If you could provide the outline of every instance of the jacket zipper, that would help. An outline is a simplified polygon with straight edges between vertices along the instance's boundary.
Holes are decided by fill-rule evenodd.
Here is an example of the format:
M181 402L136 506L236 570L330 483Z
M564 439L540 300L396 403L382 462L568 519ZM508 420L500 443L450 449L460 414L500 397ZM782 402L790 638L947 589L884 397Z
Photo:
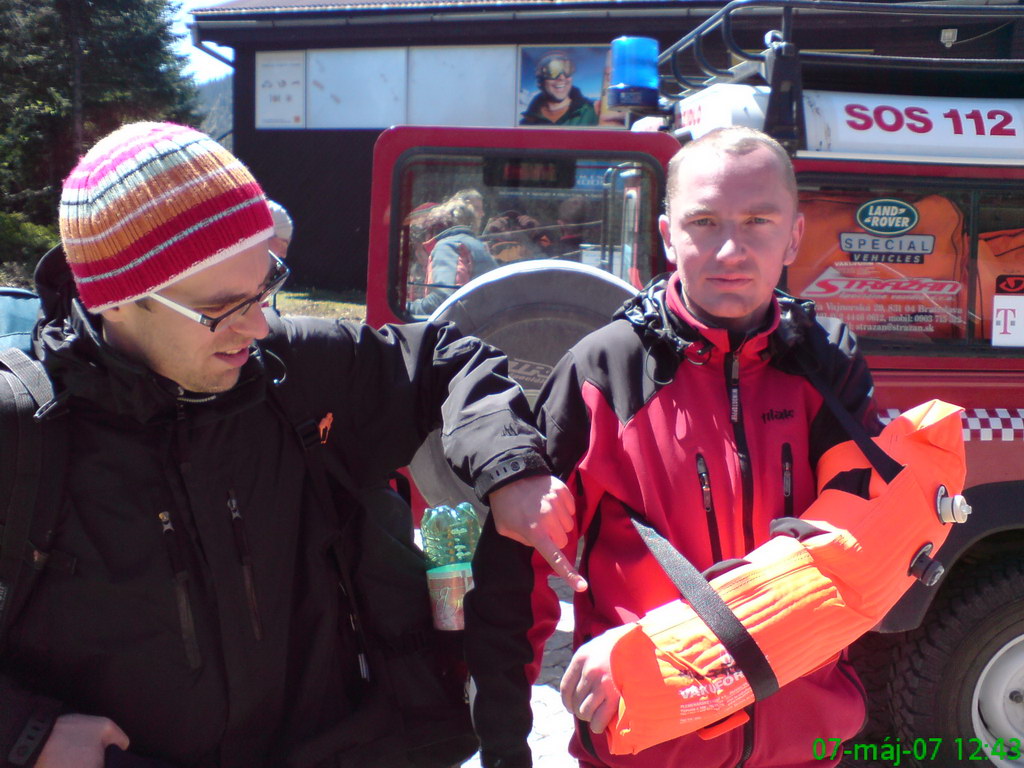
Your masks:
M739 385L740 381L740 372L739 349L728 353L725 357L725 369L727 373L727 389L729 401L730 419L733 429L741 475L743 532L745 552L750 552L754 547L753 496L754 495L752 471L748 445L743 424Z
M791 445L787 442L782 444L782 485L784 517L793 517L793 458Z
M725 358L730 414L741 475L742 499L742 516L745 552L753 551L754 546L753 496L754 492L752 471L748 444L743 423L740 396L740 360L739 353L741 347L728 353ZM747 709L749 720L744 726L744 745L741 758L736 768L743 768L754 749L754 729L755 707L751 704Z
M706 516L713 562L717 563L721 561L723 557L717 518L715 512L708 468L703 454L698 453L696 457L697 472L702 494L702 500Z
M162 529L162 535L166 545L174 574L172 580L174 586L180 626L186 657L190 666L193 670L201 668L201 659L195 627L194 617L189 597L188 584L188 573L169 511L161 511L158 516Z
M263 637L263 630L256 590L254 575L253 562L246 535L240 509L233 489L229 489L227 504L237 553L240 561L253 634L256 640L261 641Z

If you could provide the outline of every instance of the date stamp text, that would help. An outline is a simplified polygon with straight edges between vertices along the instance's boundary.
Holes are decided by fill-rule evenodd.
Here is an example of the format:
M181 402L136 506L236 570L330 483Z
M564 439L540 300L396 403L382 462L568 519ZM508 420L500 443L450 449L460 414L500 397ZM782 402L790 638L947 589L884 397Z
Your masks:
M812 741L812 757L816 760L835 760L839 758L851 758L858 761L883 763L894 768L911 759L919 764L930 763L945 765L951 760L984 762L1017 761L1022 758L1022 744L1020 739L995 739L990 743L978 738L917 738L907 741L887 738L877 743L844 742L837 738L817 738Z

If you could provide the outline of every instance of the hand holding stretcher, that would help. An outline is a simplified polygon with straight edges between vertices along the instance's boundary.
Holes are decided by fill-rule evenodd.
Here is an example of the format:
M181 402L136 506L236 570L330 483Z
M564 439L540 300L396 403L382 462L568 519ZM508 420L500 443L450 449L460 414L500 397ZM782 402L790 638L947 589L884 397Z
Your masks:
M617 714L607 730L609 748L613 754L634 754L650 746L705 728L701 735L710 738L746 720L742 708L834 659L845 647L876 625L918 578L936 581L942 570L927 557L944 543L952 522L963 522L970 510L961 498L966 473L960 408L934 399L895 418L873 442L897 463L886 479L853 440L836 445L823 456L818 467L818 497L800 518L782 518L773 525L773 538L709 582L735 629L744 637L744 654L731 652L693 607L704 599L676 600L650 612L616 642L611 654L611 672L621 695Z

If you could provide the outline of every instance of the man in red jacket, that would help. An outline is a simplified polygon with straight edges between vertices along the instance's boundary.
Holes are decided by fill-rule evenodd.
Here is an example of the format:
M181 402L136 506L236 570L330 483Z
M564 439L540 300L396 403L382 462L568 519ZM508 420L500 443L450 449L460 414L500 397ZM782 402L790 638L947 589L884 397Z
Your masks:
M585 766L795 767L832 764L812 757L813 739L849 739L859 730L865 714L861 687L845 661L828 664L749 708L747 724L719 734L690 734L629 755L611 754L603 732L617 710L619 696L609 672L609 653L621 629L680 595L632 526L631 514L639 514L700 570L744 555L767 540L772 519L799 515L815 498L815 468L824 451L849 438L794 360L796 347L813 350L817 368L846 408L871 433L877 432L870 375L849 331L840 322L815 320L813 306L774 291L784 267L795 259L804 229L791 162L782 147L763 134L742 127L717 131L684 147L669 166L667 213L659 221L664 246L676 272L649 285L603 328L583 339L559 363L537 402L537 414L554 470L572 492L553 487L536 506L537 516L516 521L496 503L497 526L486 529L475 561L477 588L466 601L470 667L478 692L473 706L485 767L529 766L530 684L537 674L544 641L554 629L559 607L545 580L555 545L572 561L582 540L580 569L590 588L576 595L575 645L578 649L562 683L563 701L579 720L569 751ZM539 547L536 551L496 534L500 531Z

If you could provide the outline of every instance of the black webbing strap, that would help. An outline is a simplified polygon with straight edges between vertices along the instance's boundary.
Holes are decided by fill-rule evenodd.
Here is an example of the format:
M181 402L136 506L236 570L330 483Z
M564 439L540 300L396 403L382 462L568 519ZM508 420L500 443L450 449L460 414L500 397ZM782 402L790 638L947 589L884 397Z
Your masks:
M862 425L858 423L843 405L831 387L824 381L819 373L804 364L802 373L812 384L823 398L825 403L847 434L856 444L882 479L888 484L902 471L903 466L890 456L870 438Z
M743 673L754 694L756 700L760 701L779 690L778 681L768 661L754 639L728 606L689 560L680 553L656 530L629 509L633 524L650 551L686 601L719 640Z
M315 494L319 502L327 509L336 509L327 476L332 475L355 500L359 499L358 487L348 470L340 460L322 447L319 428L316 421L305 416L306 401L302 400L303 394L290 380L283 379L270 385L268 389L271 404L293 431L303 451Z
M0 349L0 362L12 372L13 372L28 391L35 403L33 411L50 401L53 397L53 387L40 362L31 358L22 350L15 348Z
M33 419L36 410L53 398L52 386L40 363L31 359L21 350L10 348L0 350L0 364L11 372L0 374L0 405L4 418L2 438L5 442L4 461L14 462L13 482L3 515L3 530L0 536L0 641L4 635L9 622L20 570L26 554L41 481L44 456L43 445L43 429Z
M299 401L301 394L293 383L283 380L268 387L271 404L291 427L304 453L305 461L315 498L323 509L337 511L337 505L330 487L329 476L333 476L358 504L359 497L357 487L346 466L321 445L318 426L315 421L303 418L302 410L304 403ZM350 622L355 634L361 677L369 682L371 673L368 664L368 644L359 607L356 601L356 591L349 568L342 558L338 548L329 541L326 552L335 560L342 590L348 604Z

